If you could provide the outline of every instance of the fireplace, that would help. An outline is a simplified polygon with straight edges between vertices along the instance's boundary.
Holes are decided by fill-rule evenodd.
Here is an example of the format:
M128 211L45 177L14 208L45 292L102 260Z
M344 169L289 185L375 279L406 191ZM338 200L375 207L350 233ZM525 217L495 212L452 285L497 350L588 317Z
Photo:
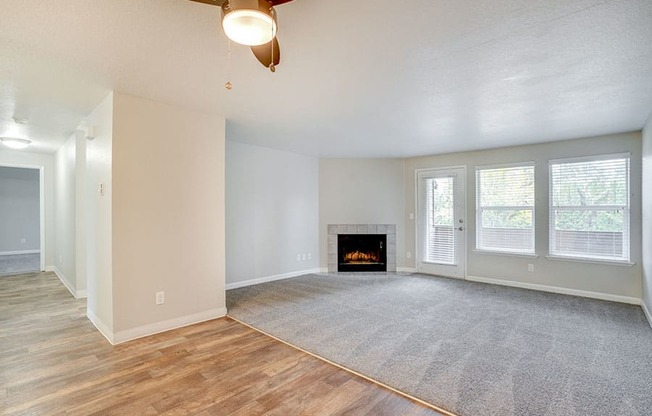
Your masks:
M338 234L337 244L338 258L338 271L344 272L383 271L387 271L387 238L386 234Z
M331 273L336 273L340 271L340 261L338 249L338 235L375 235L384 237L386 243L383 247L385 248L385 268L374 266L388 272L397 272L396 239L396 224L328 224L327 229L327 271ZM344 269L359 271L360 268L354 265L345 265ZM377 247L380 248L380 243Z

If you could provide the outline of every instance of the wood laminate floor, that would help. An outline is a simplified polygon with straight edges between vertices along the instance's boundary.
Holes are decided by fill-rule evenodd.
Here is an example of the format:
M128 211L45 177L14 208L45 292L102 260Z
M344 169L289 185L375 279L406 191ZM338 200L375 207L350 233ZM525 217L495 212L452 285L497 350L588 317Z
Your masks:
M0 279L0 415L324 415L438 415L434 411L388 390L286 345L228 318L218 319L114 346L110 345L86 318L86 301L74 299L53 273L34 273Z

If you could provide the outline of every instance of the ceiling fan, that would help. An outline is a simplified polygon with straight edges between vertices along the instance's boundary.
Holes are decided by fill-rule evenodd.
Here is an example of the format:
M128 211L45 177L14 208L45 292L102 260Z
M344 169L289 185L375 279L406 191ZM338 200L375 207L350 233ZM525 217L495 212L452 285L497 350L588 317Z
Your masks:
M280 61L280 47L276 37L277 29L276 11L274 7L293 0L190 0L197 2L220 7L222 14L222 24L225 34L234 42L250 46L252 51L261 64L273 72Z

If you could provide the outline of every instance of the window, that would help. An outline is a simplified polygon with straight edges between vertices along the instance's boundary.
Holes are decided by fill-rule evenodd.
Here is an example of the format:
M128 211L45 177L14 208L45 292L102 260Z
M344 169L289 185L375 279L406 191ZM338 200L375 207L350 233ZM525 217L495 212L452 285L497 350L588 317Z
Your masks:
M550 255L558 256L605 260L630 261L629 246L629 183L630 159L628 154L576 159L570 159L550 161Z
M527 254L534 254L534 167L533 163L502 167L476 167L476 248L480 250Z

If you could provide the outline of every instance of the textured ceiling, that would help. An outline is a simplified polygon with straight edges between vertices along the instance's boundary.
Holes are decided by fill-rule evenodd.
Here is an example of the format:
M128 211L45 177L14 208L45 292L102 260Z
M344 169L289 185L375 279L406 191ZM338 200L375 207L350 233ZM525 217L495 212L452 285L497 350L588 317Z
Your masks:
M219 8L182 0L2 0L0 19L0 134L28 135L35 142L34 151L51 152L61 144L110 89L227 116L227 139L324 157L400 157L558 140L641 129L652 107L652 0L408 0L298 0L278 7L282 61L275 75L259 65L247 47L232 44L231 77L227 77L227 42L219 24ZM29 120L26 125L15 125L13 117ZM235 85L230 92L223 87L228 79Z

